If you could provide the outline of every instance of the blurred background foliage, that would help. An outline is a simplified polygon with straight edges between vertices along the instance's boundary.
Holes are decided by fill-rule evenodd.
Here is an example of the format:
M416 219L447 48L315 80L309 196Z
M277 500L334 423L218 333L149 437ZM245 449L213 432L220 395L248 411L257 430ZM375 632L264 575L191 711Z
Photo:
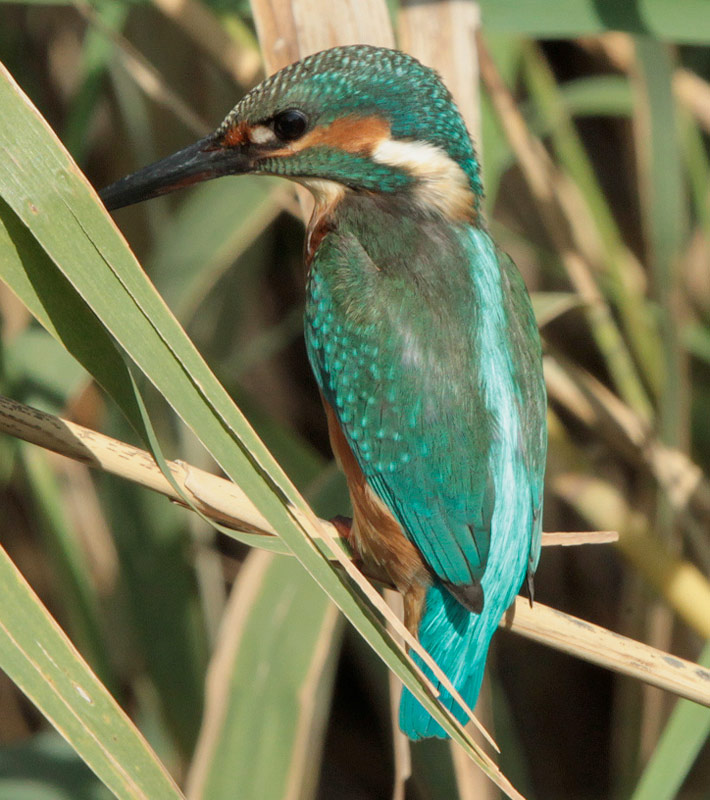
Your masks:
M710 633L707 579L710 569L708 474L710 470L710 14L703 2L660 0L623 4L598 0L537 0L525 3L489 0L481 4L487 49L533 136L531 165L509 136L514 124L495 90L482 95L482 142L488 223L527 279L544 333L551 400L551 441L544 530L617 529L620 547L546 548L536 580L536 599L695 661ZM242 548L162 498L4 436L0 438L0 541L171 771L195 798L385 798L392 794L394 763L386 671L293 561ZM118 213L117 221L162 295L273 453L321 516L348 513L347 492L333 462L318 393L310 375L301 334L303 298L302 227L293 190L279 181L244 177L210 183ZM216 125L262 72L249 4L235 0L128 2L104 0L90 3L0 3L0 57L97 187L183 146ZM710 798L710 711L502 632L493 641L485 713L502 748L501 767L528 798ZM0 392L130 442L135 435L78 364L39 328L16 298L0 285ZM107 792L0 672L0 800L107 797ZM470 775L439 741L415 746L407 798L497 797L494 786L471 789ZM166 455L211 468L193 439L146 386L150 409Z

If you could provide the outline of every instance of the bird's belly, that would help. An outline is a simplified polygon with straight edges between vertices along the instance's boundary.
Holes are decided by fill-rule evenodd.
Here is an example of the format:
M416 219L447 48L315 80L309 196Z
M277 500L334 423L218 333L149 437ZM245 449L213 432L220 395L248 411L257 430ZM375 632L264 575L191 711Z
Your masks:
M400 525L387 507L368 484L342 431L336 416L330 405L323 399L331 445L339 465L346 477L353 508L353 520L350 543L364 563L370 562L385 570L396 587L404 597L405 613L405 625L416 635L420 619L426 590L431 582L431 578L418 550L406 537Z

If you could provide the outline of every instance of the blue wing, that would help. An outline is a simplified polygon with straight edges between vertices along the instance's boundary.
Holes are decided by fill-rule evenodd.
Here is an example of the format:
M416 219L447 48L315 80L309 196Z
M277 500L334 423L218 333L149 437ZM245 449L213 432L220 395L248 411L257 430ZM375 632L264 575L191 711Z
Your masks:
M535 547L536 507L540 506L542 475L539 463L530 458L530 451L539 452L540 433L544 431L544 394L541 388L540 349L527 295L514 266L501 269L500 256L485 232L465 230L445 239L438 235L436 259L422 247L401 248L386 262L376 262L355 234L343 231L326 236L312 262L308 288L306 336L308 352L318 384L332 408L369 484L392 512L433 572L466 602L465 587L480 587L493 547L508 546L511 535L523 551ZM520 513L503 512L501 504L521 506ZM496 525L516 529L497 537ZM524 303L522 318L514 306Z

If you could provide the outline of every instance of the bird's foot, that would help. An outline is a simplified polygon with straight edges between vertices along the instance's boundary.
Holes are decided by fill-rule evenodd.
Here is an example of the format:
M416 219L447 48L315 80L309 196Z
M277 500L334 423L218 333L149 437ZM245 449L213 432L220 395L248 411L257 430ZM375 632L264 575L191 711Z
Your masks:
M338 515L330 519L331 524L336 528L340 536L350 543L350 541L352 530L352 518L347 517L340 515Z

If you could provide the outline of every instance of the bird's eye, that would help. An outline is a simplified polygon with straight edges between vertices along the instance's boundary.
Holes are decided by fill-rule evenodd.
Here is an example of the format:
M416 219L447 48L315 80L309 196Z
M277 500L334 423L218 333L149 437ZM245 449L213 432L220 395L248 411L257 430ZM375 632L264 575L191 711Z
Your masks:
M273 119L273 130L277 137L283 141L293 141L301 137L304 133L308 124L308 120L306 116L302 111L295 109L289 109L275 115Z

